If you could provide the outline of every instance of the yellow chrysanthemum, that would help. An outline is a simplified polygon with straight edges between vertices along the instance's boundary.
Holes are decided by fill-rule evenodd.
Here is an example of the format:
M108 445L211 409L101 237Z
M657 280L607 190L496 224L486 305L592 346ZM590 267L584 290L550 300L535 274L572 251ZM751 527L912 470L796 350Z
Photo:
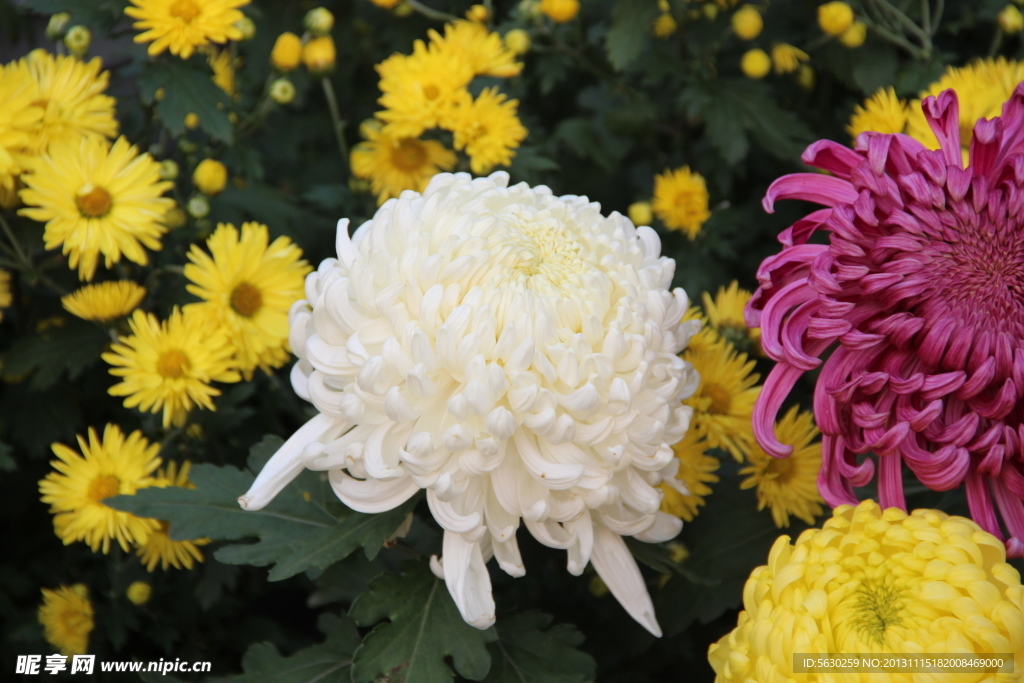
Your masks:
M801 63L809 60L808 54L792 45L783 43L772 46L771 59L776 74L782 74L794 72L798 69Z
M11 281L11 275L8 271L0 269L0 310L9 307L13 302L13 298L10 285ZM3 318L2 312L0 312L0 322Z
M235 81L235 63L229 50L220 50L210 54L208 62L213 72L212 79L217 86L229 96L234 99L238 99L239 95Z
M885 134L902 133L906 125L909 109L905 101L898 99L893 88L881 88L873 95L865 101L863 106L859 105L855 106L854 113L847 128L855 142L862 132L876 132Z
M676 479L682 482L688 493L683 493L666 483L660 484L664 495L660 510L689 522L699 513L698 507L705 504L704 497L712 493L709 483L716 483L719 479L714 473L719 469L720 463L717 457L707 455L708 443L692 428L682 440L673 447L676 457L679 461L679 468Z
M760 375L753 373L755 362L748 359L747 354L739 352L723 338L701 348L685 350L684 358L692 363L702 379L698 391L683 403L695 408L691 429L695 429L707 438L710 447L726 449L741 463L745 454L750 452L753 444L752 415L754 404L762 388L756 385Z
M188 59L197 48L213 43L224 43L228 40L240 40L243 34L235 24L245 16L237 8L250 4L248 0L131 0L133 6L125 8L125 14L137 20L132 26L143 32L133 38L136 43L149 43L148 54L155 56L168 49L183 59Z
M23 170L25 162L25 149L29 144L33 131L38 127L43 115L43 109L35 103L38 99L38 88L36 83L23 71L13 66L0 66L0 189L10 191L14 189L16 176Z
M269 371L287 362L288 312L293 303L304 296L304 277L312 269L302 257L302 250L283 235L270 243L267 226L251 222L242 224L241 233L231 224L221 224L207 241L210 255L194 244L187 256L191 262L184 267L184 274L190 282L186 290L202 299L204 303L186 305L186 312L193 310L214 320L235 347L237 367L248 381L257 367Z
M199 548L209 543L210 539L202 539L178 541L170 539L168 522L155 520L157 526L144 542L138 545L137 554L148 571L153 572L158 564L165 570L172 566L177 569L192 569L195 562L203 562L203 555ZM160 469L154 479L153 486L163 488L170 486L188 488L195 488L188 478L190 463L185 461L179 470L176 462L168 463L166 470Z
M41 49L36 49L10 67L19 70L34 80L38 89L36 104L44 109L42 117L33 129L27 149L32 154L40 154L59 142L77 144L82 137L113 138L118 135L118 122L115 116L115 99L105 94L111 74L102 70L102 61L97 57L85 63L75 57L62 55L56 56Z
M700 331L691 336L686 348L686 352L691 354L701 352L705 350L710 346L718 342L721 338L717 331L708 324L707 318L703 311L698 306L690 306L680 322L696 320L701 322Z
M125 316L136 309L147 293L145 288L132 281L120 280L87 285L61 298L63 308L81 319L100 322L108 322Z
M711 215L709 209L709 198L704 179L701 175L693 172L686 166L656 176L652 206L655 214L668 228L685 232L690 239L694 239L699 233L703 225Z
M84 541L94 551L109 552L110 541L115 539L126 552L132 542L145 541L153 527L152 522L106 506L102 500L117 495L129 495L152 484L152 473L160 466L159 444L150 444L138 430L125 437L117 425L107 424L101 441L95 429L89 428L88 439L77 437L81 455L65 445L56 443L51 447L58 460L50 461L56 472L52 472L38 483L42 502L50 505L50 511L56 515L54 520L55 530L66 545L76 541Z
M798 407L794 405L776 425L776 433L781 443L794 447L793 453L788 458L774 458L755 445L748 453L749 465L740 470L740 474L751 475L740 484L742 489L756 488L759 511L769 507L775 523L779 528L789 526L789 518L791 514L810 525L822 512L822 500L816 483L822 460L822 447L820 441L814 441L820 433L815 426L810 412L800 413Z
M124 406L154 413L163 411L163 426L183 424L187 413L195 406L215 411L212 398L221 394L210 382L237 382L241 377L234 368L233 348L224 329L199 308L187 307L184 313L175 308L168 320L162 323L153 315L137 310L129 320L132 336L120 338L102 358L111 365L110 374L124 379L109 389L110 396L125 396Z
M1024 660L1024 596L1018 571L1005 562L1004 544L972 521L935 510L916 510L910 515L895 507L883 511L870 499L856 506L839 506L821 529L808 529L791 545L789 536L780 536L769 553L768 564L754 569L743 591L743 608L735 629L709 648L709 659L720 683L766 683L786 680L905 683L939 681L1008 683L1019 680ZM917 653L925 656L1006 653L1013 659L1013 673L974 672L957 674L894 672L888 673L794 674L794 653L831 657L848 653L870 653L883 657L889 653Z
M423 131L434 127L451 128L453 112L466 86L473 77L473 70L468 61L434 44L428 45L421 40L416 40L413 55L394 54L376 67L381 78L379 86L383 94L378 101L386 109L377 115L385 124L389 135L396 138L419 136Z
M499 34L489 31L481 23L459 20L446 25L444 36L432 29L428 33L433 44L457 59L467 61L475 74L503 78L514 77L522 71L523 63L515 61L515 54L508 49Z
M394 138L386 133L377 121L363 123L360 130L365 140L353 149L350 156L352 171L355 176L370 181L372 190L377 196L378 205L405 190L422 191L433 176L440 172L453 170L458 161L458 156L438 141L413 138Z
M463 102L456 110L452 129L454 133L454 145L457 150L464 150L470 157L470 169L477 175L488 175L495 166L508 166L521 142L529 132L522 126L516 112L519 100L509 100L494 87L483 90L474 101L466 94Z
M43 602L38 609L38 621L43 627L45 639L63 655L68 656L85 654L88 650L88 642L90 634L94 627L94 612L84 585L80 584L74 587L62 586L55 590L42 588Z
M26 187L20 195L26 206L19 213L40 222L45 222L44 242L47 249L61 248L69 258L69 267L78 269L80 278L88 281L94 277L100 253L104 256L105 266L109 268L123 257L142 266L149 262L144 247L158 251L161 247L160 238L168 228L161 222L174 201L160 196L172 186L171 182L159 180L160 165L147 154L141 154L122 136L110 148L102 138L90 137L76 142L51 145L47 153L33 160L30 171L21 177Z
M732 281L728 287L720 287L713 300L707 291L702 296L708 327L712 328L721 336L744 352L761 354L760 340L761 336L761 328L749 328L745 323L744 310L753 295L749 291L739 288L737 281Z

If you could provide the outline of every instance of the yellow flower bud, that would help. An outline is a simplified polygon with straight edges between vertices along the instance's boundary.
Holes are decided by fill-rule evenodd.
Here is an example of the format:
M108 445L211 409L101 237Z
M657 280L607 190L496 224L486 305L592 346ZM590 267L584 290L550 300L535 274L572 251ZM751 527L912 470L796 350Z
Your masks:
M242 40L250 40L256 35L256 27L254 21L248 17L243 17L234 23L234 25L242 35Z
M88 598L89 592L88 587L82 583L78 583L71 586L71 590L80 597L84 598Z
M187 220L187 217L180 207L174 206L165 213L162 223L168 228L173 230L186 224Z
M81 25L77 25L69 28L64 38L64 44L73 55L78 56L84 55L91 45L91 33L87 27Z
M160 164L160 168L159 175L161 180L175 180L179 174L179 166L174 160L168 159L162 161Z
M540 5L540 11L556 23L564 23L569 21L576 17L580 8L579 0L541 0Z
M737 36L743 40L751 40L757 37L761 32L763 28L763 19L758 9L752 5L745 5L733 14L731 21L733 29Z
M373 4L384 9L392 9L402 1L400 0L370 0ZM396 10L396 14L400 16L406 16L413 11L413 10L404 3L399 7L407 7L407 10L403 14Z
M518 12L523 18L530 19L535 19L541 16L540 0L521 0L518 6Z
M187 206L188 213L195 218L202 218L208 215L210 208L208 199L202 195L196 195L189 199Z
M489 10L483 5L477 4L470 7L467 11L465 15L468 20L479 23L483 23L487 21L489 17Z
M670 13L662 13L655 22L653 29L654 35L659 38L666 38L675 33L678 27L677 23L674 18Z
M285 32L278 36L271 53L271 63L278 70L284 72L290 71L294 69L299 65L303 49L301 41L299 37L293 33L289 32Z
M336 51L333 39L329 35L309 40L302 49L302 60L308 70L315 76L323 76L329 73L334 69L336 58Z
M1015 34L1021 32L1024 27L1024 16L1014 5L1008 5L998 14L998 24L1003 31L1008 34Z
M854 13L852 9L847 3L840 0L836 0L819 6L818 11L818 23L822 30L828 35L839 37L850 28L854 21Z
M197 189L204 194L210 196L214 196L222 191L226 184L228 176L226 167L219 161L212 159L206 159L198 164L193 174L193 182Z
M753 79L759 79L767 75L771 68L771 60L767 53L760 49L753 49L746 52L741 59L741 69L745 75Z
M531 44L531 38L528 32L522 29L513 29L504 36L505 47L515 55L523 54L529 51Z
M199 118L197 114L193 113L188 113L184 120L184 124L187 129L192 130L196 129L199 125Z
M9 210L17 208L21 205L20 197L18 192L21 187L19 182L16 178L13 185L10 189L0 184L0 209Z
M799 68L796 79L799 86L806 90L812 90L815 84L815 73L812 67L806 64L802 64Z
M272 83L270 89L269 94L272 100L279 104L288 104L294 100L296 93L295 87L292 82L285 78L279 78Z
M142 581L134 581L128 588L126 592L126 596L131 603L137 606L142 605L149 601L152 591L150 584Z
M669 552L670 558L675 563L680 564L687 559L690 553L685 545L677 542L671 542L666 545Z
M799 68L801 62L807 61L809 57L806 53L792 45L782 43L772 47L771 57L775 70L777 74L791 73Z
M839 41L845 46L852 49L860 46L865 42L867 31L867 26L864 22L856 21L839 37Z
M650 226L653 219L652 205L647 201L640 201L632 204L627 208L628 216L635 226Z
M595 597L603 597L609 593L609 590L604 582L599 575L594 575L591 579L588 586L590 593Z
M71 18L69 12L59 12L50 17L45 33L48 39L56 41L63 35L67 28Z
M334 16L330 11L323 7L317 7L306 13L304 20L304 25L306 29L316 36L322 36L331 32L335 22Z
M661 13L668 13L672 10L669 3L668 0L658 0L658 8Z
M709 3L703 5L702 8L703 13L706 18L713 21L717 16L719 11L719 7L714 4Z

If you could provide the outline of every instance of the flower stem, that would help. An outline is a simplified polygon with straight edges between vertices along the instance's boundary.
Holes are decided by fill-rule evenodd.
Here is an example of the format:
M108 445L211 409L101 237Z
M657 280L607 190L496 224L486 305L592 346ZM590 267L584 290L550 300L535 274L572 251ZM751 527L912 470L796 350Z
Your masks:
M447 22L452 21L457 21L458 17L445 12L433 9L415 0L406 0L406 4L415 11L431 19Z
M344 137L344 129L348 122L341 119L336 96L332 83L328 77L321 78L322 85L328 105L339 150L341 157L343 172L347 171L349 163L349 158L348 147Z
M0 225L14 248L14 253L18 259L22 263L24 268L31 269L32 265L32 261L23 250L12 229L2 212L0 212Z

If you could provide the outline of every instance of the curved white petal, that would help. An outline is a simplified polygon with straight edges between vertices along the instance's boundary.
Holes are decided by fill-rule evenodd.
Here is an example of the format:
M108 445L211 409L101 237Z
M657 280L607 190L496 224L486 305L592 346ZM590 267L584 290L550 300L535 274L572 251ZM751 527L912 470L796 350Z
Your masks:
M445 531L443 543L443 569L444 579L451 595L465 621L471 625L482 630L490 627L495 621L495 606L492 594L489 574L483 559L480 544L467 542L461 534Z
M574 536L573 544L568 548L567 569L572 575L581 576L592 555L594 540L594 525L589 511L585 510L578 518L564 524L565 528Z
M601 524L596 524L594 530L594 545L591 557L591 563L612 594L633 618L656 637L661 637L662 633L655 616L653 605L642 576L636 562L622 538Z
M384 512L399 506L415 494L420 489L410 477L384 481L372 479L360 480L352 478L341 469L336 469L329 472L329 480L336 495L347 505L354 510L368 514Z
M676 537L681 531L683 524L682 520L672 515L662 512L658 512L656 516L654 524L647 531L634 535L634 538L649 543L657 543L664 542Z
M492 547L494 555L498 562L501 569L511 576L517 578L525 575L525 567L522 560L515 535L513 534L508 541L499 541L492 536Z

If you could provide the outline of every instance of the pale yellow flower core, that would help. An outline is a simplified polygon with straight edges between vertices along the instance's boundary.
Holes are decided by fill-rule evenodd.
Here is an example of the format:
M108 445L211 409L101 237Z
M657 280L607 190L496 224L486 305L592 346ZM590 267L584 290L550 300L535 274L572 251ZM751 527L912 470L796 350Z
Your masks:
M586 264L580 256L583 247L564 230L552 229L552 225L546 222L523 222L517 235L519 244L514 246L514 264L510 275L528 289L549 295L554 290L568 296L563 290L566 284L587 270Z
M99 218L104 216L110 211L112 204L112 198L109 192L104 188L95 186L91 183L86 183L76 194L76 204L82 216L88 218Z
M713 383L708 383L702 387L702 393L710 399L710 404L707 410L708 413L723 415L728 414L731 407L731 397L728 391Z
M240 315L247 317L252 317L259 311L262 306L262 295L260 290L255 286L246 282L242 282L236 287L232 293L230 301L231 307Z
M414 171L421 168L427 160L427 153L422 143L415 139L411 138L404 138L396 147L392 148L391 157L391 161L394 166L404 171Z
M163 353L159 358L157 364L157 372L162 376L169 379L175 379L183 376L190 366L190 362L187 356L180 350L173 349Z
M900 614L903 609L902 591L894 586L868 580L865 580L859 590L846 598L853 601L853 617L850 624L867 638L881 646L885 644L886 628L902 625Z
M120 480L116 477L112 475L101 475L92 480L89 486L89 497L98 502L118 494L120 489Z
M177 0L170 6L170 14L175 17L187 22L191 22L194 18L200 14L200 9L195 0Z

